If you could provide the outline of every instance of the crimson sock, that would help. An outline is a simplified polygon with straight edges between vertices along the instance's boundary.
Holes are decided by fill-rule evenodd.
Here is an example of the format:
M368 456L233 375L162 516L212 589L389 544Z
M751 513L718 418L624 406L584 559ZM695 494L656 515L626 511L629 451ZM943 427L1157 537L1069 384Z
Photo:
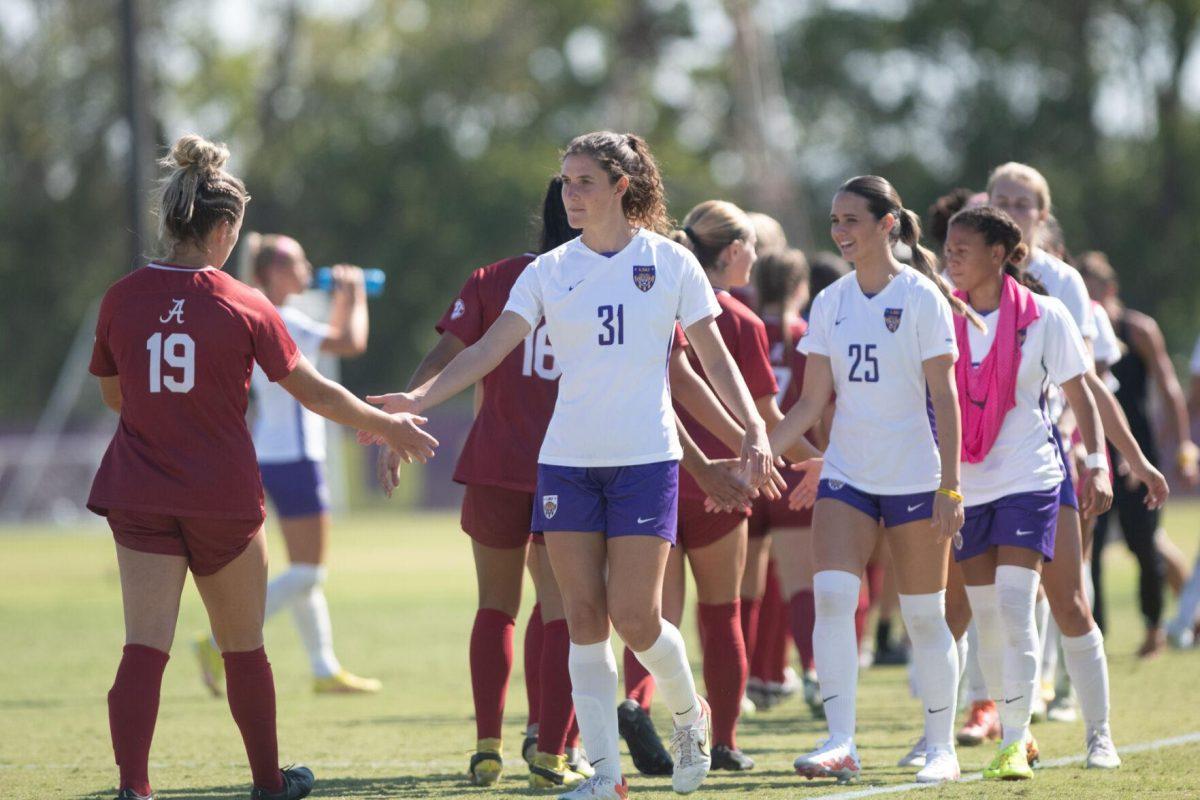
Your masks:
M752 660L758 639L759 629L759 620L762 598L748 598L742 597L740 603L740 622L748 663Z
M756 643L753 651L748 651L751 676L765 683L770 681L770 674L774 669L769 666L772 662L772 629L777 625L780 609L778 583L772 566L769 570L764 593L759 605Z
M736 748L736 730L741 698L744 693L748 670L740 620L739 601L723 604L698 604L698 616L701 625L706 632L703 654L703 671L707 697L712 713L712 738L713 744Z
M802 668L806 672L813 669L815 665L813 652L813 630L815 622L815 598L812 588L798 591L791 599L790 603L792 635L800 654Z
M545 623L541 653L540 713L537 746L539 752L557 755L564 753L569 730L574 716L569 667L570 640L566 620L560 619Z
M789 664L790 622L790 616L787 604L780 597L778 613L770 637L772 641L771 652L771 666L774 682L783 683L785 679L785 671Z
M148 776L148 760L158 711L162 676L169 658L167 653L144 645L130 644L125 646L115 679L108 695L109 723L115 758L120 774L120 788L128 788L140 795L150 795L152 791Z
M653 678L629 647L625 647L623 661L623 671L626 697L638 703L645 711L649 712L655 689L655 684Z
M253 651L223 653L226 676L226 687L228 702L233 718L241 733L249 761L254 785L269 792L280 792L283 788L283 778L279 768L276 726L276 702L272 671L263 646Z
M469 656L478 739L502 738L502 721L508 684L513 664L513 644L515 621L512 617L497 609L483 608L477 611L470 639Z
M861 585L858 603L854 614L855 636L855 643L860 650L862 643L866 628L867 620L870 609L870 597L867 585Z
M541 680L544 626L539 602L533 606L525 631L523 660L529 713L526 727L539 723L540 717L542 686Z

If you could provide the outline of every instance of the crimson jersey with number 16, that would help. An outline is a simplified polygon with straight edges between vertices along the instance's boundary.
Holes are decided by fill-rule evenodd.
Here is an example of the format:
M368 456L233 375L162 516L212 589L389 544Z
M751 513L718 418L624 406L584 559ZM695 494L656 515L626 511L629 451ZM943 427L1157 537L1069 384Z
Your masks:
M560 371L547 333L546 323L543 319L516 349L483 379L483 402L460 457L454 476L455 481L466 484L486 485L533 493L536 489L537 457L556 402ZM467 280L458 296L435 327L439 333L451 333L468 346L478 341L504 310L513 286L534 256L528 254L498 262L475 270Z
M263 493L254 449L245 419L252 368L256 361L272 382L288 376L301 356L278 313L265 296L218 269L182 267L155 262L132 273L110 287L101 304L90 371L100 377L119 376L122 401L119 424L94 480L87 507L102 515L117 509L183 516L243 519L263 515Z

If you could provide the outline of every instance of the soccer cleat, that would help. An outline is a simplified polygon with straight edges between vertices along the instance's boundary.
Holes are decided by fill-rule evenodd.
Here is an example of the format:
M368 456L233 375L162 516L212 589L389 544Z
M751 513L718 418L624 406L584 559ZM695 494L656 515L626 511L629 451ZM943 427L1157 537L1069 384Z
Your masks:
M557 800L626 800L628 796L628 783L623 777L619 784L614 782L611 778L597 774L581 783L568 792L558 795Z
M670 740L670 748L674 766L672 777L672 787L677 794L689 794L701 786L711 767L711 711L707 702L704 698L697 696L696 701L699 706L699 716L693 724L681 726L676 724Z
M284 785L281 791L272 793L258 787L254 788L251 795L251 800L299 800L308 796L312 790L314 783L314 775L307 767L298 765L286 767L281 770Z
M1075 722L1078 717L1077 707L1073 691L1069 691L1064 694L1056 695L1047 707L1047 719L1054 722L1071 723Z
M758 712L757 706L753 700L747 694L743 694L740 703L740 716L751 716Z
M1040 760L1040 750L1036 739L1031 732L1026 737L1025 741L1026 749L1026 762L1031 768L1036 767Z
M926 754L927 746L925 737L921 736L906 755L897 762L897 766L902 767L914 767L923 768L926 764Z
M1034 696L1031 703L1030 715L1031 723L1038 723L1045 722L1047 718L1047 704L1039 691Z
M746 691L746 695L755 705L757 711L765 711L777 704L780 698L769 691L768 684L761 679L756 677L750 677L747 682Z
M795 759L794 767L798 775L810 780L815 778L834 777L839 784L845 784L859 777L861 770L861 763L854 744L852 740L845 740L836 744L829 740L823 740L816 749Z
M712 748L710 770L747 771L754 769L755 761L738 748L732 748L725 745L717 745Z
M478 739L476 753L470 758L468 773L468 778L473 785L482 786L490 786L495 784L499 779L503 771L503 761L501 755L501 740L496 738Z
M627 699L620 704L617 711L619 732L626 742L635 767L643 775L651 776L672 775L674 763L664 746L649 715L636 701Z
M536 752L532 761L529 765L529 782L532 789L572 788L580 784L587 779L584 775L577 773L568 766L566 756Z
M533 723L527 726L525 737L522 746L522 756L527 764L531 764L537 752L537 744L539 723Z
M211 636L206 633L197 637L193 643L193 649L199 663L202 680L215 698L223 695L222 685L224 680L224 661L221 653L212 641Z
M783 669L783 681L779 684L771 684L775 691L784 697L790 697L802 689L802 682L801 678L793 667L788 666Z
M1192 628L1188 626L1180 627L1173 623L1167 626L1166 636L1168 645L1174 649L1184 650L1192 648L1195 644L1195 636Z
M925 766L916 775L915 782L928 784L958 781L961 777L960 767L954 750L950 748L935 747L927 749Z
M120 790L116 800L156 800L155 795L142 795L138 794L128 787Z
M1028 761L1027 741L1019 741L999 750L994 758L983 771L983 779L988 780L1004 780L1008 781L1033 779L1034 773Z
M804 702L809 706L811 712L816 719L825 719L825 713L818 680L815 671L810 670L803 675L802 681Z
M1121 760L1117 752L1107 726L1090 732L1087 741L1087 752L1086 767L1090 769L1115 769L1121 767Z
M567 747L565 755L567 761L567 765L570 769L586 778L592 777L596 772L588 760L586 752L582 745L574 747Z
M360 677L346 671L342 670L333 675L314 679L314 693L319 694L372 694L381 691L381 683L378 679Z
M994 701L990 700L973 702L967 720L957 734L956 739L959 744L965 746L976 746L987 740L999 739L1001 732L1001 726L998 712Z

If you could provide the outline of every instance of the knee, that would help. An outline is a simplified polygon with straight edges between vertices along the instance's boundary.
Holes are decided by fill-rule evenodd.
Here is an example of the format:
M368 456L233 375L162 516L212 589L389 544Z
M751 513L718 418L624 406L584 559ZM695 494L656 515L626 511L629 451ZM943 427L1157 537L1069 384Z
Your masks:
M1054 619L1063 635L1068 636L1080 636L1085 634L1094 627L1090 606L1083 589L1079 589L1067 592L1047 590L1046 594Z
M915 642L935 640L943 635L950 638L950 632L945 619L945 603L943 592L934 594L904 595L899 596L902 616L911 639Z
M817 618L853 617L858 605L861 586L860 579L848 572L830 570L817 573L813 578L814 606L815 614Z
M323 586L325 582L327 571L325 567L319 564L309 563L293 563L287 572L292 576L299 594L306 594Z
M626 608L611 608L613 626L623 641L635 652L641 652L650 648L657 640L661 632L661 616L657 609L636 609Z
M608 613L603 601L599 601L587 599L574 599L565 605L565 615L571 635L572 641L579 643L589 643L596 642L606 639L609 633L608 622Z

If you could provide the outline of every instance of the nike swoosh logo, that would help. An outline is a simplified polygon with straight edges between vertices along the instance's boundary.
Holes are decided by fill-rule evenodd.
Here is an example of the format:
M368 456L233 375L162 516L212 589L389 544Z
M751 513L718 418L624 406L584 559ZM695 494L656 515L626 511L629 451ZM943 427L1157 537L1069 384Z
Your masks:
M907 511L911 513L912 512L922 507L924 504L923 502L915 505L907 506Z
M934 714L939 713L945 711L949 709L949 706L938 709L927 709L927 713Z
M835 326L839 325L844 321L845 321L846 317L842 317L842 318L835 320Z
M1020 530L1018 529L1015 533L1016 536L1026 536L1031 535L1036 532L1032 530L1026 531Z
M637 522L639 524L645 524L657 518L652 516L653 517L645 518L638 517Z
M840 695L831 695L833 696L826 697L822 697L822 703L827 703L834 699L835 699Z
M1020 699L1022 699L1023 695L1010 699L1006 698L1004 700L1005 704L1009 704L1016 701Z

